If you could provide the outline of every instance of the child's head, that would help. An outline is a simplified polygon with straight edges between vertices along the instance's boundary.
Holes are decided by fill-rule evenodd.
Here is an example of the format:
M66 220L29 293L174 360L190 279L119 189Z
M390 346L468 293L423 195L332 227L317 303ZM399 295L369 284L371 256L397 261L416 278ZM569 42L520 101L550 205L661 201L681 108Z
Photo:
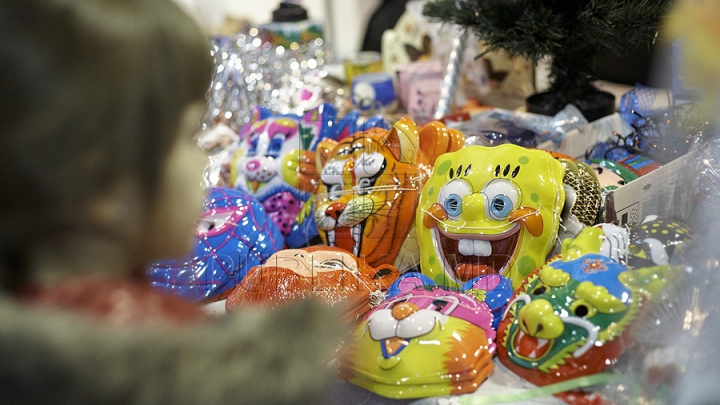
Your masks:
M173 224L173 211L189 211L183 205L200 208L199 171L196 182L186 175L199 169L190 157L190 138L198 123L204 95L210 80L211 66L208 43L195 24L170 1L154 0L2 0L0 4L0 270L19 274L26 265L28 248L72 234L95 234L124 246L136 256L135 262L171 252L155 246L165 237L171 246L174 239L186 240L193 213L176 228L160 229Z

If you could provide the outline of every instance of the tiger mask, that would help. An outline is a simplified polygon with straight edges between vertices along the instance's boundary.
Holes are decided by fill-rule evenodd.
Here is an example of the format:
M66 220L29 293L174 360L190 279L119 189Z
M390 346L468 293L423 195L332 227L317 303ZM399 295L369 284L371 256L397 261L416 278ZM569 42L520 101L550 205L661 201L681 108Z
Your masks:
M321 178L315 203L314 217L321 237L327 245L340 247L364 259L372 266L392 264L402 270L407 262L399 253L406 250L405 243L416 244L416 238L407 238L411 231L420 190L432 170L432 164L437 156L448 151L456 150L463 145L462 133L448 128L438 122L429 123L419 131L412 120L403 117L389 130L376 129L356 133L338 143L327 139L319 148L318 165L321 169Z

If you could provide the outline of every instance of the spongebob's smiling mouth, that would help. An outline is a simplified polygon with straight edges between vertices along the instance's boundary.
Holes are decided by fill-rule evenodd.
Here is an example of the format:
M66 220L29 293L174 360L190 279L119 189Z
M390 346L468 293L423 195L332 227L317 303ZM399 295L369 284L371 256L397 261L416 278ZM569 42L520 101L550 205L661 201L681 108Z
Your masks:
M443 261L447 274L457 282L465 282L475 277L488 274L497 274L504 275L509 267L515 254L520 233L521 224L516 223L511 229L499 234L489 235L467 234L453 234L442 230L440 226L436 226L433 231L434 244L437 254Z

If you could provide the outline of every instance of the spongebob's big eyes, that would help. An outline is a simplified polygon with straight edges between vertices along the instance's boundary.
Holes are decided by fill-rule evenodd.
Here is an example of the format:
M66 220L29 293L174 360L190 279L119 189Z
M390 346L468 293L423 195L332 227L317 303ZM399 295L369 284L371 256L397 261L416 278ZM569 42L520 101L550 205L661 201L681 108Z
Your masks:
M469 183L463 179L456 179L447 183L441 190L438 196L438 203L441 204L449 216L454 219L458 217L462 210L462 199L467 195L471 193L472 189Z
M510 181L502 179L497 179L489 182L485 187L484 194L487 197L486 204L487 215L491 218L497 220L505 219L518 205L520 194L516 186Z

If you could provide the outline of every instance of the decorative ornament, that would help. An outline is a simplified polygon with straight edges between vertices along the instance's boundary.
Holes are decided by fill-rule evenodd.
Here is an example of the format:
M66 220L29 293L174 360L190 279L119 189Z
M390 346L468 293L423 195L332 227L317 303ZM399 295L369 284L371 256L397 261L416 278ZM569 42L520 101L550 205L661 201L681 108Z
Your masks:
M270 42L262 39L256 27L231 37L213 37L211 54L215 60L215 68L202 121L204 130L222 122L237 132L252 119L251 111L255 107L262 106L276 114L300 114L317 106L323 102L330 102L339 107L343 106L348 98L338 84L327 79L328 74L324 67L328 59L328 53L322 39L318 38L300 44L295 43L289 47L275 46Z
M448 63L442 85L440 99L433 118L439 120L451 112L457 89L457 81L460 74L460 70L462 63L462 57L467 41L468 34L467 29L458 29L458 36L453 40L452 49L449 56Z

